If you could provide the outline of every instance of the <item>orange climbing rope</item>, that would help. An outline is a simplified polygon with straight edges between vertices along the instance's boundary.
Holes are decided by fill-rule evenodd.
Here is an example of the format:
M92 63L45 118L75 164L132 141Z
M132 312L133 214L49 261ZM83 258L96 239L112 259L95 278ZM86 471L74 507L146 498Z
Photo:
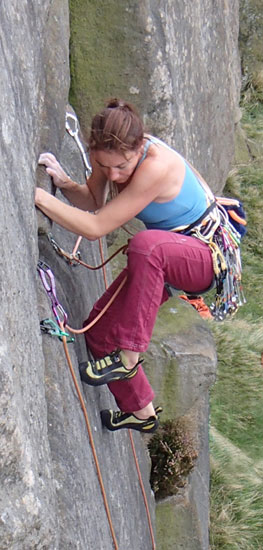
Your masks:
M75 334L81 334L87 331L99 321L99 320L107 310L115 299L123 287L126 282L127 278L128 277L124 277L124 278L112 296L109 301L104 307L93 321L92 321L87 325L81 329L75 329L71 327L67 324L65 326L69 331Z

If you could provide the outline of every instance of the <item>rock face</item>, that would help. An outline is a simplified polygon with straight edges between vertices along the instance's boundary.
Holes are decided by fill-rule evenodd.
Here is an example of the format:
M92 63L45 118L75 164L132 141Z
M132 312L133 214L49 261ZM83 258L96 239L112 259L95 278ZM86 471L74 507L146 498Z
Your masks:
M86 0L79 0L78 4L72 1L71 12L72 36L71 41L71 61L73 80L71 86L71 101L79 116L83 128L88 127L91 116L106 98L117 95L128 99L137 105L144 116L146 125L151 132L164 138L191 161L207 180L216 193L222 192L234 151L234 126L239 116L238 111L240 80L240 66L238 49L239 0L228 0L218 3L208 0L191 2L187 0L133 1L100 0L86 10Z
M0 550L83 550L90 549L149 550L153 548L145 506L132 449L132 442L128 433L105 433L100 424L99 409L115 405L107 388L82 388L78 375L78 362L86 358L83 335L68 345L73 368L85 401L108 504L108 515L105 508L90 439L73 380L67 365L62 342L58 337L40 333L39 321L45 318L54 319L49 298L44 290L36 269L38 258L50 265L55 277L57 297L69 315L70 326L80 327L96 299L105 290L102 274L69 265L56 253L47 236L50 232L62 248L69 252L73 250L77 237L64 231L35 210L33 197L36 183L54 192L50 180L37 165L38 154L45 149L58 155L65 169L79 182L84 182L84 170L81 156L73 138L65 133L65 113L67 108L69 80L69 14L67 0L35 0L34 2L0 3L1 34L1 227L3 236L1 240L0 411L1 438L0 457L1 480L0 499ZM234 112L237 102L239 85L236 42L237 28L237 2L224 2L224 9L207 0L195 2L190 11L187 2L158 2L129 2L108 2L84 3L85 15L81 11L81 2L72 2L72 97L79 102L95 104L102 75L99 54L107 66L107 47L102 50L99 32L105 31L109 45L113 35L120 38L111 50L113 58L124 41L122 70L129 68L111 81L110 89L101 88L100 94L124 91L120 83L126 81L128 96L138 99L147 120L152 120L153 129L179 145L206 175L216 174L218 186L227 170L231 156ZM176 333L173 324L159 337L171 361L163 362L161 371L156 368L153 380L159 401L164 401L168 412L173 401L178 402L170 414L194 418L199 449L199 462L189 481L188 503L177 505L175 517L182 513L184 521L174 521L175 530L164 548L208 550L208 386L214 380L215 360L213 344L201 327L196 334L196 314L185 316L175 317ZM75 29L77 8L81 22L86 14L94 30L91 46L90 65L86 60L87 74L90 70L92 87L81 90L76 53L78 43ZM152 520L154 525L154 503L149 484L149 462L142 437L136 432L133 438ZM80 243L81 256L90 264L99 264L100 258L98 243ZM188 340L192 332L194 343L198 337L207 340L202 352L190 346ZM167 381L173 365L174 393L170 399L163 381ZM148 356L158 358L160 345L154 340ZM121 26L116 3L127 25ZM189 531L193 534L185 546L184 542ZM166 543L163 534L157 548ZM199 70L194 64L200 58ZM108 281L112 274L107 270Z

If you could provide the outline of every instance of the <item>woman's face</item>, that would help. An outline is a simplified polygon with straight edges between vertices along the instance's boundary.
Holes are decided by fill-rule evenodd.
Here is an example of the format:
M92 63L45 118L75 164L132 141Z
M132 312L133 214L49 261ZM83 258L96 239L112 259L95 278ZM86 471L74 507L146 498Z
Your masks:
M118 184L126 183L129 178L132 174L135 169L138 162L141 157L142 153L142 148L140 148L136 151L129 151L125 152L125 156L119 152L98 150L94 151L94 159L107 179L114 182Z

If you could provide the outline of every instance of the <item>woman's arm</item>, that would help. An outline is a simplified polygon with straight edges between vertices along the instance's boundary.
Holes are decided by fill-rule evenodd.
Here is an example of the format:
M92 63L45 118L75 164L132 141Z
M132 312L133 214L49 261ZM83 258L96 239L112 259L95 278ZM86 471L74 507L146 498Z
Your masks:
M35 197L35 204L41 211L54 221L66 229L78 235L80 235L90 240L96 240L98 237L98 229L95 220L96 216L91 213L83 211L84 210L66 204L41 188L36 188Z
M82 210L96 211L97 207L97 202L95 202L94 197L91 193L89 187L88 180L85 184L81 185L68 178L64 186L60 188L63 194L68 200L71 204L77 207Z
M97 165L92 162L92 173L86 184L80 185L72 180L66 173L52 153L41 153L39 160L39 164L45 165L47 173L51 176L55 185L60 188L65 197L75 206L82 210L87 210L94 211L96 210L105 204L108 190L107 181Z
M90 240L94 240L109 233L122 225L131 219L154 199L158 196L163 179L163 168L161 164L152 160L146 159L143 164L127 187L116 197L100 209L98 213L94 215L64 203L40 188L36 188L36 205L49 217L58 224L72 232L82 236Z

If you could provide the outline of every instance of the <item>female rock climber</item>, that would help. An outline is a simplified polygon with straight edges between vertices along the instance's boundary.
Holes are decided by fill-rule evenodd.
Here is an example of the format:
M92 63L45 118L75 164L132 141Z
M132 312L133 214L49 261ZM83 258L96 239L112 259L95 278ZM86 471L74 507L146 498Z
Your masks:
M144 132L142 121L132 105L113 98L93 119L89 140L89 148L92 173L86 185L79 185L70 179L52 153L42 153L38 163L45 165L47 172L73 206L66 204L40 188L36 188L36 204L47 216L66 229L89 240L95 240L109 233L135 217L143 221L147 230L139 231L129 242L127 252L127 266L95 304L86 323L95 318L126 276L126 282L115 300L103 316L86 334L87 345L95 358L79 365L81 380L90 385L108 384L115 398L120 411L105 410L101 411L102 424L112 431L124 428L131 428L144 432L154 432L158 425L158 411L152 404L154 393L142 368L139 354L147 350L160 305L169 298L165 282L188 293L197 294L210 286L213 279L213 269L211 253L208 245L196 238L173 230L192 227L204 219L208 208L207 189L202 179L180 154L158 139ZM115 188L115 196L108 200L110 186Z

